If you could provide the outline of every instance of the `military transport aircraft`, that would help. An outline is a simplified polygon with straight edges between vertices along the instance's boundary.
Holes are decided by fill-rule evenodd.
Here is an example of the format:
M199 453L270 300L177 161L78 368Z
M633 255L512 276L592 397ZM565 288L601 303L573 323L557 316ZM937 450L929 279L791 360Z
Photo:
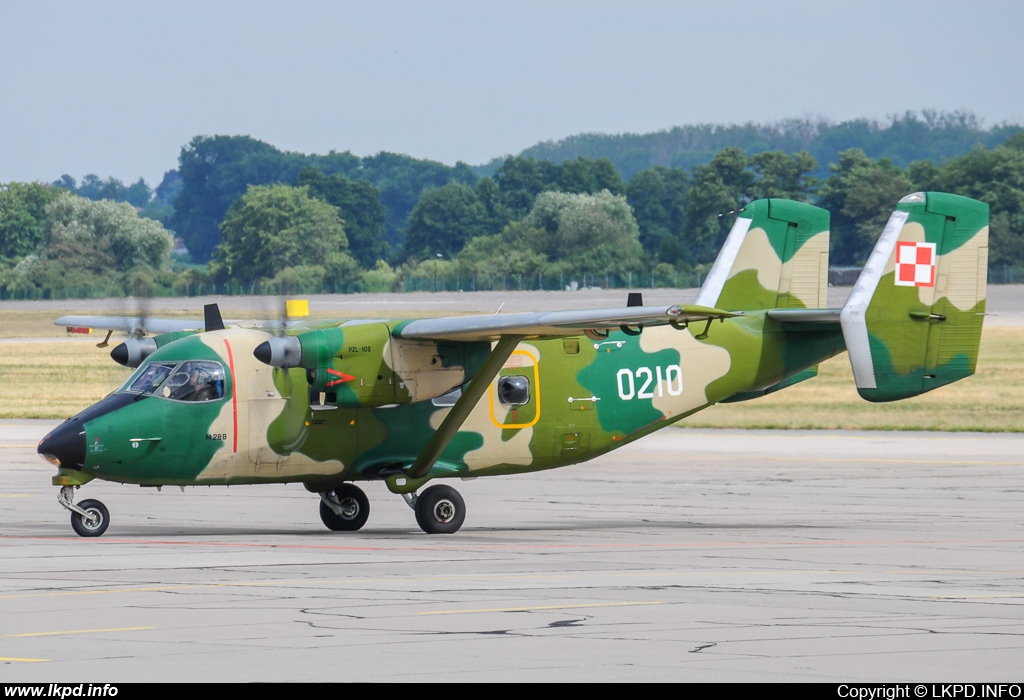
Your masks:
M224 323L216 306L207 306L204 322L108 317L63 317L55 323L129 332L129 338L110 353L115 361L137 368L118 390L51 431L39 444L38 453L58 468L53 483L78 535L102 535L110 521L108 509L97 500L73 501L74 490L95 479L146 486L218 485L299 482L319 497L320 518L331 531L359 530L370 515L368 498L353 482L379 479L413 508L419 526L427 533L455 533L465 521L465 503L456 490L435 480L512 474L560 467L592 459L717 403L753 399L816 376L818 363L847 350L859 393L868 401L889 401L914 396L973 374L977 361L986 295L988 205L964 197L932 192L904 196L888 221L845 306L826 309L830 214L812 205L777 199L752 201L740 212L694 305L646 306L632 293L625 307L406 320L289 321L282 326Z

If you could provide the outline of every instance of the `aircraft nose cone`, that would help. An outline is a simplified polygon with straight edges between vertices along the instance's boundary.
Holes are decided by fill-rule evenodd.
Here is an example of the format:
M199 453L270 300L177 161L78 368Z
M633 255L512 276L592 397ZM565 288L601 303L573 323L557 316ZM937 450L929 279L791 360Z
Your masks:
M111 349L110 356L114 361L123 366L126 366L130 358L130 354L127 345L123 342Z
M84 466L86 451L86 441L84 425L79 421L70 420L61 424L41 440L37 448L37 453L45 457L49 456L57 459L63 468L80 469Z

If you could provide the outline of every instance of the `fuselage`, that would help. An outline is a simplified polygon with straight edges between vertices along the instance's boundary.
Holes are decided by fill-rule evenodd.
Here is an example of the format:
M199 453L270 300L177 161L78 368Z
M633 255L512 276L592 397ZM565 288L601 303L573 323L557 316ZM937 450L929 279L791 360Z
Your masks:
M341 482L391 477L415 460L458 398L460 388L430 399L372 407L324 405L309 389L306 369L278 369L255 360L253 350L271 336L259 330L228 329L181 338L153 352L117 392L58 427L40 443L39 453L53 455L63 469L80 470L83 477L149 485L181 485L304 482L315 491ZM470 477L541 470L581 462L625 444L716 402L775 386L845 349L838 326L794 329L770 320L761 312L683 330L665 326L645 329L638 336L618 331L596 340L584 335L520 343L431 470L430 477ZM207 389L187 394L184 376ZM392 380L405 388L402 375ZM344 381L365 381L355 375Z

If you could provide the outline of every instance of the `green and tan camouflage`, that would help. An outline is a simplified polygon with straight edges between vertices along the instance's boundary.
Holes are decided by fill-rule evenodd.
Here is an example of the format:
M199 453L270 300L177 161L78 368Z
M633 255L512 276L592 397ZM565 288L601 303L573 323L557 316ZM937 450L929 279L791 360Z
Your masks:
M843 310L841 320L859 394L869 401L891 401L917 395L971 375L975 371L985 310L989 209L987 204L956 195L932 192L911 194L901 200L889 220Z
M464 503L451 487L425 484L437 479L506 475L554 468L590 460L716 403L753 399L815 376L818 363L848 349L860 394L872 402L912 396L974 373L984 307L988 212L984 203L940 193L916 193L900 201L844 309L826 309L829 213L808 204L773 199L751 202L740 213L694 304L426 319L290 323L281 328L229 327L195 333L195 325L149 320L147 325L66 316L56 323L130 330L138 368L119 390L56 429L40 443L39 452L59 467L54 481L80 535L102 534L110 517L97 500L74 505L70 489L95 479L152 486L300 482L321 497L321 518L331 530L356 530L366 522L369 501L351 482L379 480L406 497L426 532L455 532L465 517ZM144 330L179 334L142 346Z

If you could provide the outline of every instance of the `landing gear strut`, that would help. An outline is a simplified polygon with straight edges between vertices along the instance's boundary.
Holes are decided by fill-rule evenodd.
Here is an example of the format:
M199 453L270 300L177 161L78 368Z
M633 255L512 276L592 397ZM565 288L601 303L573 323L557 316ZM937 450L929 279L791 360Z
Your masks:
M320 517L326 527L333 531L356 531L363 527L369 517L369 502L367 497L361 489L350 483L343 483L330 492L320 492Z
M63 507L71 512L71 523L73 530L81 537L99 537L105 532L109 525L110 519L109 511L103 503L97 500L86 499L78 505L73 504L73 493L74 487L64 485L59 493L58 500Z

